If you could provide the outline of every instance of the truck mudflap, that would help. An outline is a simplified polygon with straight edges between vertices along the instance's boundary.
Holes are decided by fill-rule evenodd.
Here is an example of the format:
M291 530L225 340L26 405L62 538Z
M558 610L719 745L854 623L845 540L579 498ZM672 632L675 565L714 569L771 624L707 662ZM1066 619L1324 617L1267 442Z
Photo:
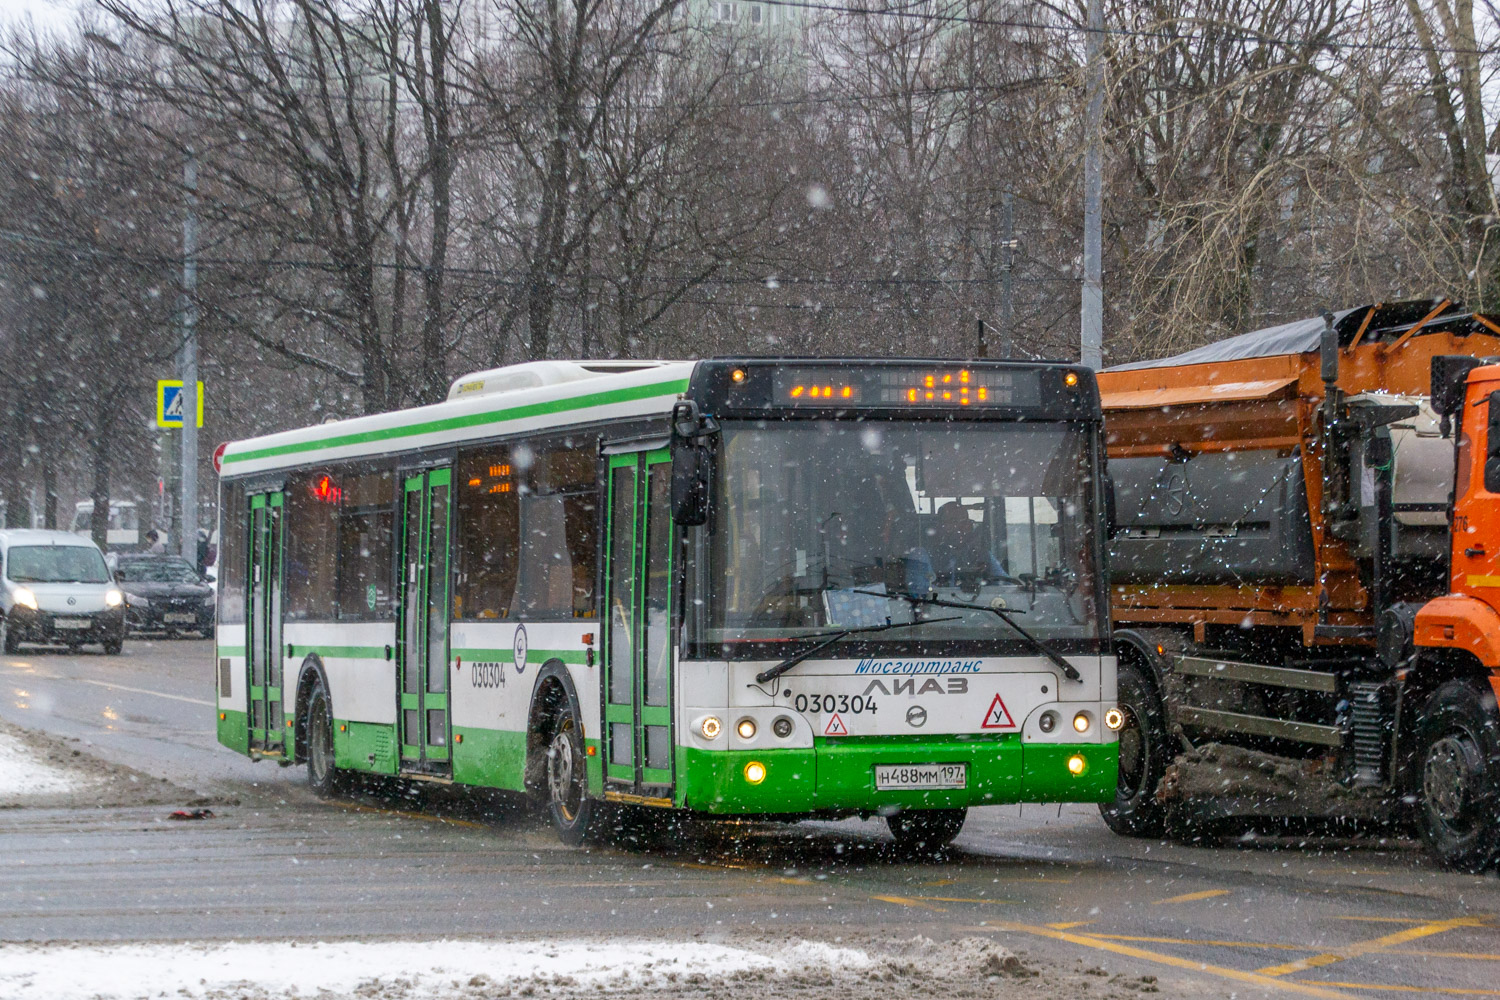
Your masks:
M1155 796L1167 809L1168 829L1175 835L1189 838L1257 830L1270 833L1313 827L1364 828L1402 824L1405 811L1399 797L1385 787L1350 787L1336 780L1325 760L1292 759L1226 744L1206 743L1178 755L1166 769Z

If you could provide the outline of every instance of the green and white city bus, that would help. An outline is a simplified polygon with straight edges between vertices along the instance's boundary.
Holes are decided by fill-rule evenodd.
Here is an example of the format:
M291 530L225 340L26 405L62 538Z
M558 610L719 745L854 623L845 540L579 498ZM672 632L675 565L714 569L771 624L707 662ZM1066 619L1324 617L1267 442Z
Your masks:
M221 454L222 563L217 624L218 739L248 756L307 764L314 789L329 793L352 771L529 792L544 800L565 842L596 836L621 805L760 817L883 815L899 842L936 845L956 835L971 804L1111 800L1116 790L1118 712L1105 587L1101 409L1092 372L1066 364L751 358L688 362L536 362L464 376L441 403L231 443Z

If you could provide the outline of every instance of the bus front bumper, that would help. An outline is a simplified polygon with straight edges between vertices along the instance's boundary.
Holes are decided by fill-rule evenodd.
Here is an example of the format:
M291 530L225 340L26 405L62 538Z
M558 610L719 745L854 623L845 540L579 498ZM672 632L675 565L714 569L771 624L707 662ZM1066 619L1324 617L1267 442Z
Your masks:
M678 800L683 807L713 814L791 815L816 812L837 813L877 812L907 808L950 808L1023 802L1108 802L1116 796L1118 743L1057 744L1023 743L1018 735L967 741L922 741L887 739L818 740L812 749L715 751L679 747ZM875 784L876 765L949 764L966 764L964 789L878 790ZM763 773L759 783L750 779Z

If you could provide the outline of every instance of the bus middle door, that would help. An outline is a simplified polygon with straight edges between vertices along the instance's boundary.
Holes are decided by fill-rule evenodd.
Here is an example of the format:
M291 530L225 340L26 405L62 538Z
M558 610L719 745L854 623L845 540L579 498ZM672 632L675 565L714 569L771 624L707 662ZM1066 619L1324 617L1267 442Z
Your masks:
M282 619L284 494L279 490L249 495L248 549L249 553L248 580L250 614L246 640L249 710L249 746L252 756L281 757L285 751L282 696L283 654L282 641Z
M608 617L604 630L605 698L604 740L606 797L670 806L673 786L673 746L671 708L671 621L673 566L673 524L670 517L671 462L666 450L611 455L608 459L606 562L604 602Z
M421 470L404 476L401 509L397 634L398 728L402 770L444 775L450 771L448 692L449 533L452 469L445 467Z

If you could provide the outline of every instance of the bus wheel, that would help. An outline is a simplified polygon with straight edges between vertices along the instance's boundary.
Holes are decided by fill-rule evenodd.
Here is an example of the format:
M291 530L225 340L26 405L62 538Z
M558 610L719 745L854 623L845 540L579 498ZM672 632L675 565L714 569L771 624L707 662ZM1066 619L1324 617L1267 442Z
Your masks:
M1118 701L1125 720L1119 732L1119 774L1115 800L1099 805L1102 817L1111 830L1120 835L1135 837L1160 837L1165 829L1165 811L1155 797L1156 789L1168 763L1166 729L1163 710L1152 686L1139 668L1129 661L1121 661L1118 668Z
M1500 720L1488 688L1466 680L1452 680L1440 685L1427 701L1418 724L1416 744L1418 823L1427 845L1445 866L1467 871L1481 871L1496 854L1497 811L1500 807Z
M313 690L308 705L306 726L308 781L313 792L320 797L330 797L339 793L343 786L342 776L337 767L333 739L332 717L327 696L320 682Z
M606 823L604 803L588 798L584 748L579 725L570 707L564 704L553 715L550 742L546 748L545 778L551 822L563 844L575 847L600 840Z
M948 845L960 832L965 821L967 812L966 807L952 809L906 810L887 816L886 823L901 853L933 853Z

